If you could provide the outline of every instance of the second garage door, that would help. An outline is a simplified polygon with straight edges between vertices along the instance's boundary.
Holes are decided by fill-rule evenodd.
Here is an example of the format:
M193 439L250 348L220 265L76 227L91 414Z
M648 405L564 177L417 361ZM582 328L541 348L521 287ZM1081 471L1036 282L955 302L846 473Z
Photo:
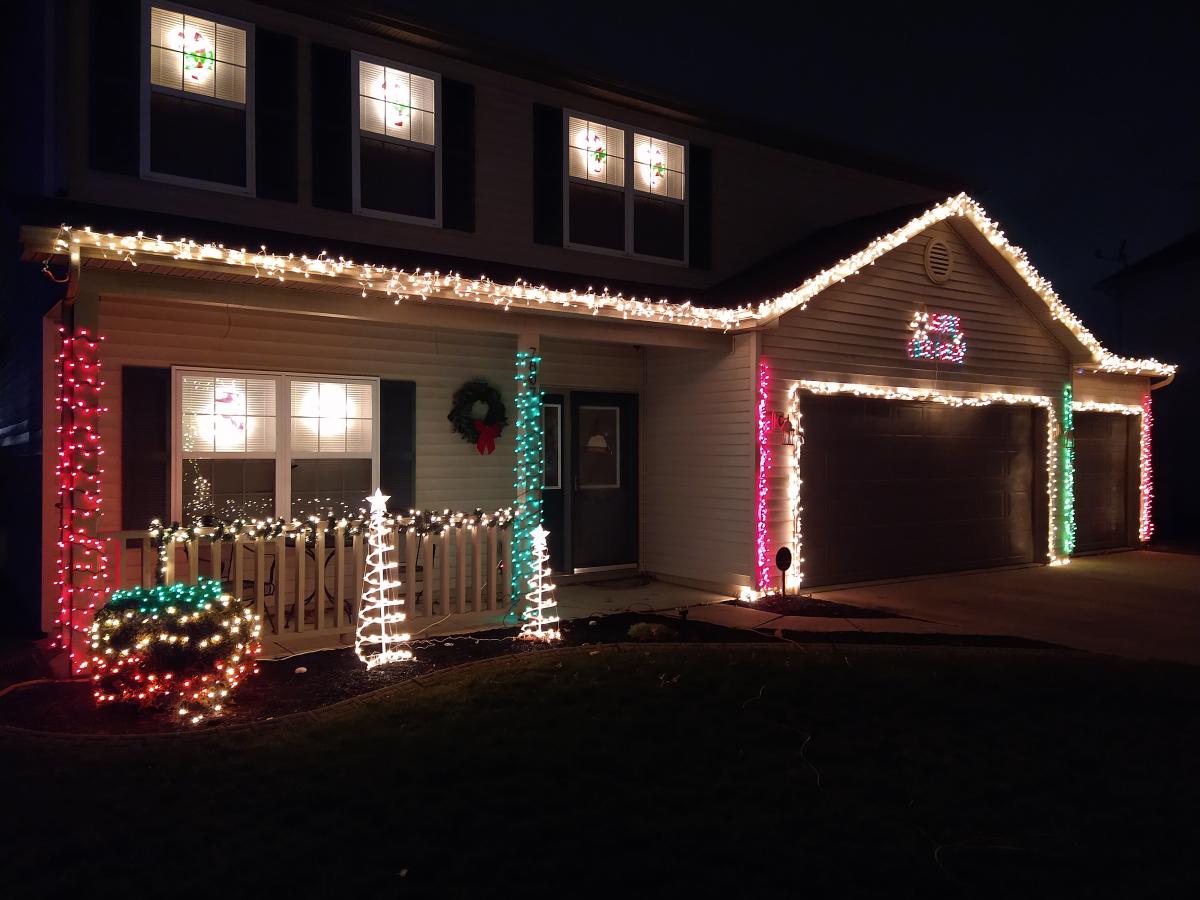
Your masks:
M1128 511L1136 505L1136 498L1130 498L1130 488L1133 483L1130 459L1136 449L1131 447L1131 427L1136 427L1136 418L1121 414L1094 412L1081 412L1074 415L1075 453L1075 487L1076 551L1111 549L1132 545L1135 541Z
M940 404L805 394L801 402L805 439L801 457L805 584L820 585L1030 562L1044 558L1047 522L1044 467L1033 462L1045 458L1044 411L1021 406L949 407Z

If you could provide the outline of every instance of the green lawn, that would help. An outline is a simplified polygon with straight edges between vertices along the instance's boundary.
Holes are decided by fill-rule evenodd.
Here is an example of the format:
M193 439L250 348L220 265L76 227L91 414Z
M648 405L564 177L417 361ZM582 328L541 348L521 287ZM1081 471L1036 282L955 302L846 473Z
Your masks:
M669 647L536 656L497 670L450 674L413 691L294 730L117 745L9 742L0 746L6 898L128 888L137 896L223 896L468 897L819 896L1184 896L1200 884L1192 858L1198 836L1198 670L1056 652L813 646L778 652L749 648Z

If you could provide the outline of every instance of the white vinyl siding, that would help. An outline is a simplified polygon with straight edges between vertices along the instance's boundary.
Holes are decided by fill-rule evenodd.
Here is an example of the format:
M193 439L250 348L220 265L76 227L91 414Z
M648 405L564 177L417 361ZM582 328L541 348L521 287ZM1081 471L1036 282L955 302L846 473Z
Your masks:
M753 524L755 466L753 368L753 335L735 336L731 352L647 348L642 430L644 551L642 564L647 571L670 578L722 588L750 584L754 565Z

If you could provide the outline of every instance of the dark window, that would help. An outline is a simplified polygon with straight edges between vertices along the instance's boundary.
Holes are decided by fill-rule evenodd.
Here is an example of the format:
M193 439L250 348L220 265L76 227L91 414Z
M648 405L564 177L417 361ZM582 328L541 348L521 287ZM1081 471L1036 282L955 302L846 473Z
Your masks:
M684 260L685 234L685 209L682 203L637 194L634 200L634 252L639 254L678 260Z
M194 522L210 516L226 522L236 518L273 518L275 514L275 459L256 459L183 458L183 509L185 521Z
M361 139L360 162L361 191L360 204L361 208L431 219L436 217L435 184L435 154L432 149L426 150L388 141L371 139L363 135Z
M328 518L357 515L364 505L366 497L371 494L372 459L294 459L291 465L291 515L296 518L305 518L311 515Z
M150 137L150 170L157 174L166 174L243 187L246 183L246 110L215 105L201 101L155 92L151 96Z
M573 182L569 186L569 239L571 243L599 247L621 251L625 250L625 193L619 190Z

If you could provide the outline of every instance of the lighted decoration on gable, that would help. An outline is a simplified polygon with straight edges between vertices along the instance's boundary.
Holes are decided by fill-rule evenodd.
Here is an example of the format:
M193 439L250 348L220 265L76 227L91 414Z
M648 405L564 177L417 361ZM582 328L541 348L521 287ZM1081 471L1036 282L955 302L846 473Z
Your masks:
M908 343L908 356L913 359L929 359L960 364L965 360L966 346L959 316L946 313L930 313L917 311L908 327L912 333Z

